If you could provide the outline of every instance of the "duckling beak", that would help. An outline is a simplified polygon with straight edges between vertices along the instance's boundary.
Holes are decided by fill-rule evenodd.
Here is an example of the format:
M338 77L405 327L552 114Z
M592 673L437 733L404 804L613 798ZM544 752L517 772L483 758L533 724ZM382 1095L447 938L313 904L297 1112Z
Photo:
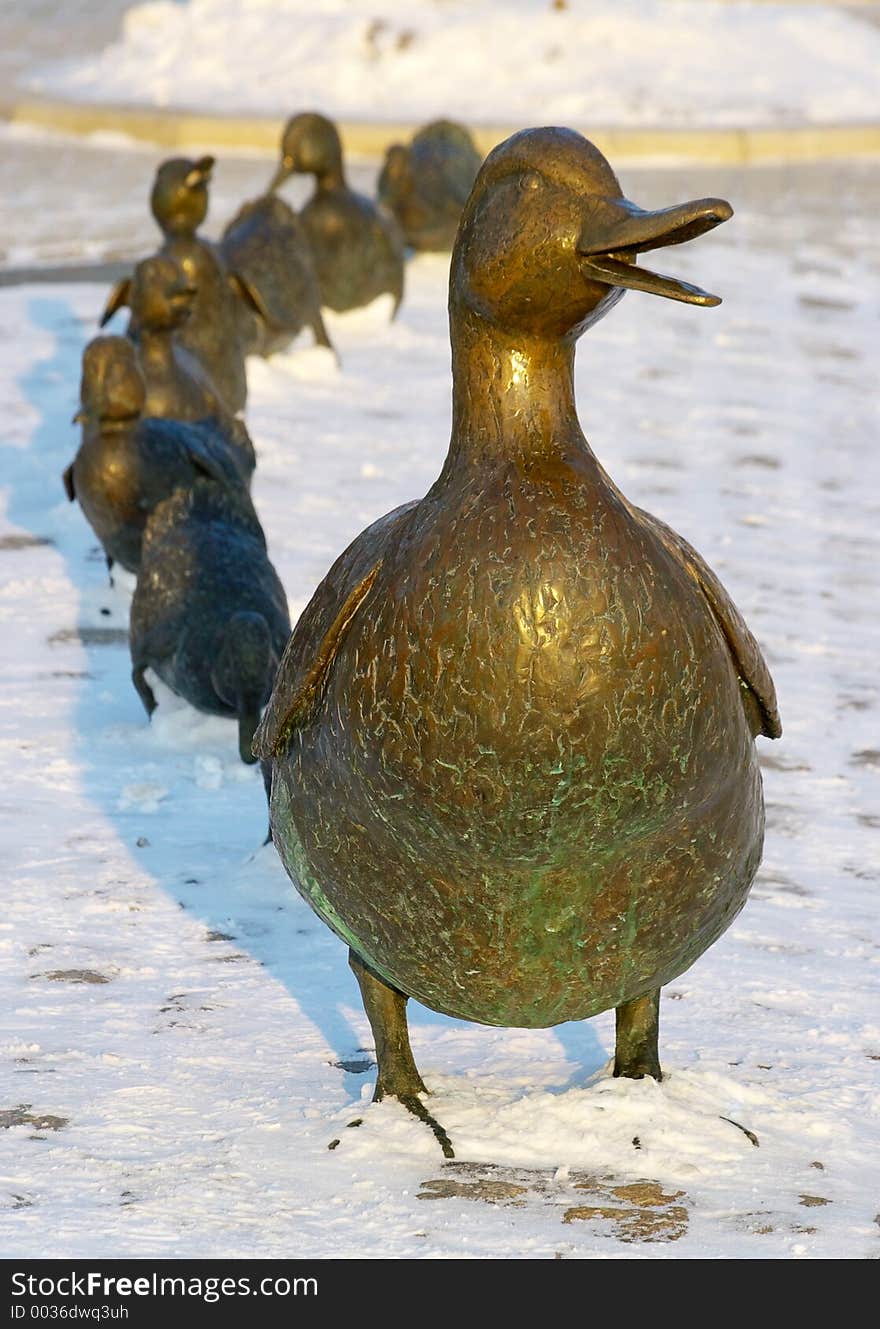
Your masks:
M84 424L88 417L88 413L84 407L80 407L71 419L71 425Z
M195 188L201 185L205 185L210 182L212 170L215 164L215 158L211 156L205 156L194 163L192 168L185 177L185 184L187 188Z
M272 194L294 173L295 167L294 158L289 154L285 154L282 158L270 183L268 188L267 193Z
M595 209L585 226L578 248L581 270L586 278L622 288L639 290L694 305L713 306L721 304L721 298L680 279L654 273L636 266L636 256L644 251L683 243L700 235L729 219L734 214L731 205L722 199L703 199L656 211L645 211L623 197L595 201Z

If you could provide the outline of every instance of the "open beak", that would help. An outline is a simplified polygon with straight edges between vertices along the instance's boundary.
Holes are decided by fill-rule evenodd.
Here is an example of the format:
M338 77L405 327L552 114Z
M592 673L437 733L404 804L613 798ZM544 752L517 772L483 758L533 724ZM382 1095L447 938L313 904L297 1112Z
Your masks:
M617 287L639 290L695 305L714 306L721 303L721 298L680 279L661 275L636 266L636 257L641 252L683 243L700 235L729 219L734 214L731 205L722 199L703 199L656 211L645 211L623 198L601 200L585 227L579 247L580 267L585 277Z
M210 181L213 168L215 164L215 157L208 155L196 161L184 179L187 188L195 188L201 185L207 185Z
M288 154L283 156L269 185L267 193L272 194L294 173L295 165L293 157Z

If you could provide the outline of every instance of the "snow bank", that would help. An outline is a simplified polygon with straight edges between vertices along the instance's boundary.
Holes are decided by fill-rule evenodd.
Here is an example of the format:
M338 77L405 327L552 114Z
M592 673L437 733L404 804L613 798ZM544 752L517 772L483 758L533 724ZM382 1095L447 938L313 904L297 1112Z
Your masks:
M154 0L129 11L121 40L101 53L40 72L31 86L52 94L87 100L280 115L315 106L335 116L378 121L422 120L444 114L484 124L651 125L750 125L766 123L860 121L880 115L880 32L846 13L816 5L721 3L703 0L573 0L560 10L545 0L233 0Z

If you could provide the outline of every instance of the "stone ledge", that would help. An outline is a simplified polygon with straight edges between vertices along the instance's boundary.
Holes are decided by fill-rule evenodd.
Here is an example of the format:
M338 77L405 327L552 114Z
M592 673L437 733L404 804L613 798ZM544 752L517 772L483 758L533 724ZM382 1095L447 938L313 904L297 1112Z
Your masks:
M577 126L613 161L630 158L669 159L738 164L781 161L791 162L880 154L880 123L803 124L781 127L706 127L702 128ZM33 97L0 106L0 115L8 121L71 134L120 133L167 148L190 149L199 148L277 150L283 116L220 116L186 111L80 103ZM368 123L342 120L339 126L346 152L354 156L381 157L390 143L409 139L418 126L411 123ZM522 126L472 126L477 146L485 153Z

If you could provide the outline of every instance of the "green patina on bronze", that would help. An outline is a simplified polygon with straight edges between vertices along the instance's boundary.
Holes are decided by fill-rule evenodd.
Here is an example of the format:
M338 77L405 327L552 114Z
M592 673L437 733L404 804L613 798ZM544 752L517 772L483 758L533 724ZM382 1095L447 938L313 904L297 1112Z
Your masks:
M429 494L372 524L337 560L301 617L288 646L256 744L273 763L273 836L288 870L311 905L349 945L377 1043L380 1087L424 1115L405 1029L406 995L448 1014L489 1024L543 1026L618 1009L616 1074L657 1076L658 989L688 968L731 922L745 900L761 856L764 814L754 737L780 733L773 685L757 644L714 573L679 535L627 501L602 469L580 430L574 403L573 366L576 338L632 288L703 306L719 302L696 287L637 267L638 253L695 237L731 216L730 205L713 198L647 213L625 200L610 166L590 143L568 130L544 129L518 133L488 156L464 211L450 270L450 316L453 357L453 428L447 463Z

